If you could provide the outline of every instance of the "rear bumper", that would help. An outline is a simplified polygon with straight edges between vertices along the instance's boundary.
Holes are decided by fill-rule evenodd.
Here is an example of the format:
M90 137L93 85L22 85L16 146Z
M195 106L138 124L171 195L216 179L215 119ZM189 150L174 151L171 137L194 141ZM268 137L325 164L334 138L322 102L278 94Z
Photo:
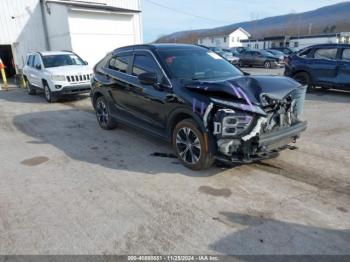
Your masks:
M91 89L91 85L89 84L80 84L82 85L66 86L64 87L60 90L55 92L55 94L62 95L72 95L77 94L90 93Z

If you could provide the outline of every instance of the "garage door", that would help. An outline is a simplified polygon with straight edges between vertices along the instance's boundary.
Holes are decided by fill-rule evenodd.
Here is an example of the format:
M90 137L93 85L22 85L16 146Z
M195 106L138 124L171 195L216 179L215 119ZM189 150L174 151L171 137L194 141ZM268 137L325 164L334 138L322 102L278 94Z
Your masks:
M94 65L109 52L121 46L131 45L136 43L136 35L133 16L134 15L99 12L92 12L71 10L69 13L69 25L71 37L71 41L73 50L91 65Z

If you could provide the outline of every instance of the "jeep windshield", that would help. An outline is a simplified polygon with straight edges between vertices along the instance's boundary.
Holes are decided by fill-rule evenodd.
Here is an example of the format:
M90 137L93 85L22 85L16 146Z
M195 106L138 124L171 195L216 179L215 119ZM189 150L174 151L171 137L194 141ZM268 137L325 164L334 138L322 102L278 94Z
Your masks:
M160 56L166 66L169 70L173 78L191 80L225 79L243 75L243 73L219 55L209 50L188 49L186 50L165 50L159 51Z
M85 65L86 63L80 58L76 55L72 54L62 54L58 55L47 55L42 57L45 68L59 67L63 66L80 65Z

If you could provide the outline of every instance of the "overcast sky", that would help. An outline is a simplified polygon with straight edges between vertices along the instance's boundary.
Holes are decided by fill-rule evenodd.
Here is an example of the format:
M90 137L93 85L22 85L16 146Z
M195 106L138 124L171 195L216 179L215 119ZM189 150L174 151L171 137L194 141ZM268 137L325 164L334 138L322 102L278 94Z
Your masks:
M159 36L177 31L196 29L210 28L239 22L248 21L258 18L262 18L279 15L286 14L293 12L303 12L313 10L325 6L337 3L344 2L344 0L255 0L248 0L244 1L240 0L141 0L142 8L142 14L144 41L148 42L156 40ZM178 10L178 12L153 4L157 3L168 8ZM189 13L190 15L183 14L179 12Z

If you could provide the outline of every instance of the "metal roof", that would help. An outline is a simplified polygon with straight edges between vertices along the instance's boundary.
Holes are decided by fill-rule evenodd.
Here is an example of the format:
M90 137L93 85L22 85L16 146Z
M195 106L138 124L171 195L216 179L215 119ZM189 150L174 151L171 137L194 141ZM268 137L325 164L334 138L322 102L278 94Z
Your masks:
M79 1L65 0L43 0L47 3L52 3L65 5L75 7L95 9L110 11L114 12L133 13L139 13L142 11L136 10L128 9L111 6L104 3L96 3Z

